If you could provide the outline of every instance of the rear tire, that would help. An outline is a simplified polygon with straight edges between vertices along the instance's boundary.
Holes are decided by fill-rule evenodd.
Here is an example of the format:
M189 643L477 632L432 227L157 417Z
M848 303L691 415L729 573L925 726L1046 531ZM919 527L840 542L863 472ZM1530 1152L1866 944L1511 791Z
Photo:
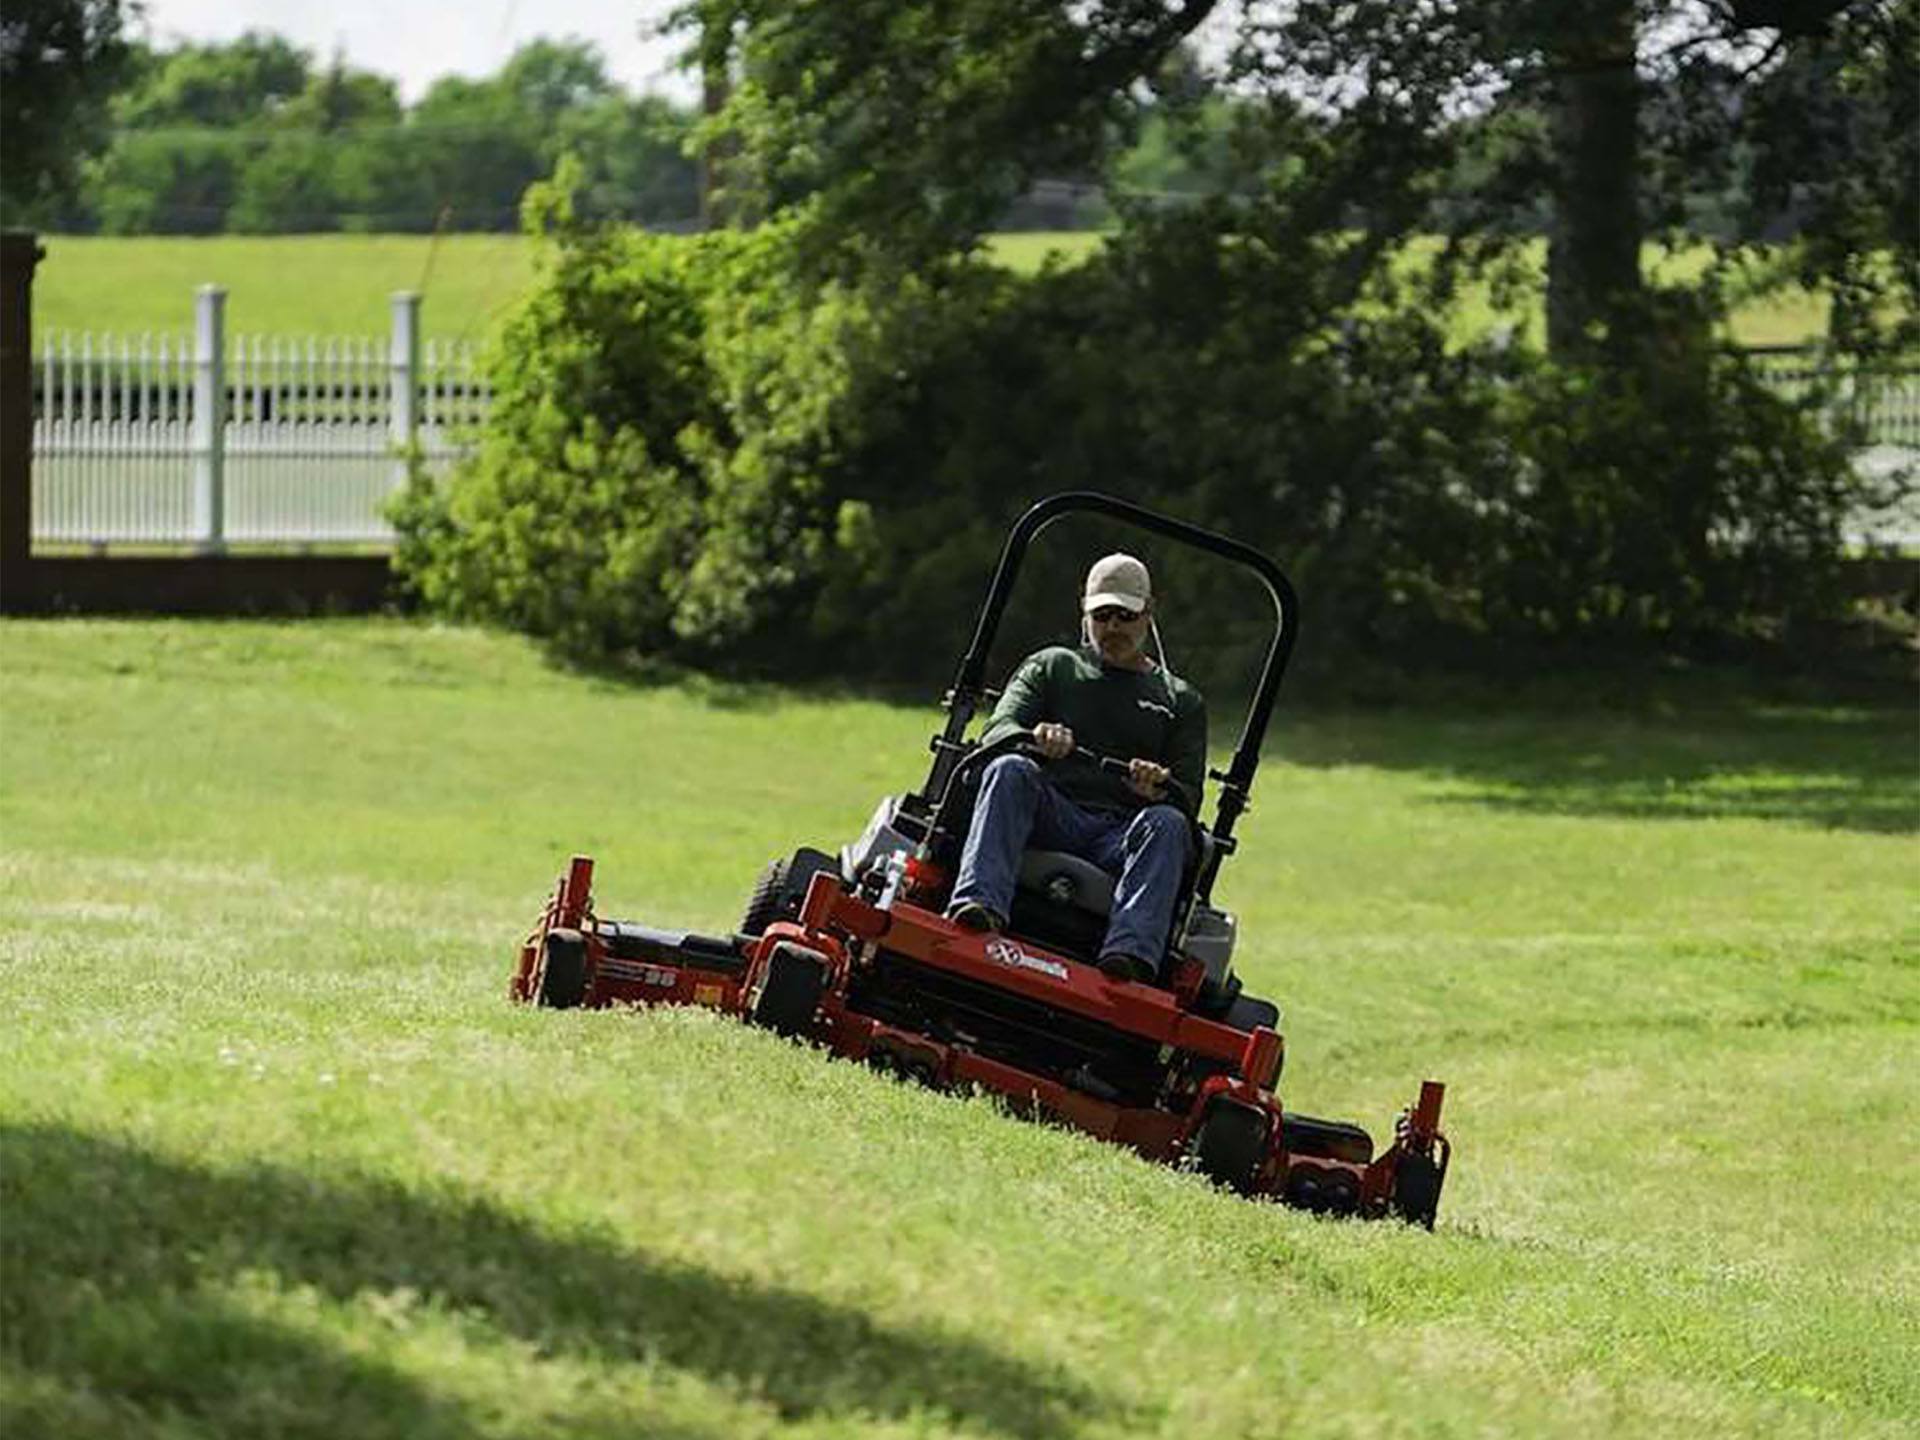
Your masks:
M763 934L768 926L779 918L789 865L787 860L772 860L764 867L746 906L739 928L739 934L754 937Z
M827 984L827 966L822 958L795 946L777 943L768 959L767 976L753 1007L752 1018L754 1023L789 1038L808 1034Z
M586 986L586 943L584 935L577 930L560 928L549 931L545 938L543 962L536 994L536 1002L545 1008L565 1009L577 1007L583 1002Z
M771 860L763 869L745 908L738 933L751 937L760 936L774 922L795 919L813 875L824 869L839 873L838 860L820 851L802 847L791 858Z
M1194 1137L1193 1151L1199 1170L1211 1181L1242 1194L1250 1193L1267 1152L1269 1127L1266 1114L1238 1101L1216 1099L1209 1107Z

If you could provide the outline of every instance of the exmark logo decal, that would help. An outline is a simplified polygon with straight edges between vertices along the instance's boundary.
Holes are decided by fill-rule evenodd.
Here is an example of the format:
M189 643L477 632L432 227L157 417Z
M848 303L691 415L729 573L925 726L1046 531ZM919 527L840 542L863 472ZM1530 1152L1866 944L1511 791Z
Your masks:
M1003 939L990 942L985 946L987 957L1009 967L1029 970L1062 980L1068 979L1068 970L1064 964L1028 954L1016 943Z

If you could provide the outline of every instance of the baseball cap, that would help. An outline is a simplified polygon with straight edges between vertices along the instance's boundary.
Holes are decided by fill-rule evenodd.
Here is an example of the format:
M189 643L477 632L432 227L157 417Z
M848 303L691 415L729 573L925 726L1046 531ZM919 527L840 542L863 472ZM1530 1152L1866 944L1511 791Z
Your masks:
M1138 615L1151 602L1151 584L1148 570L1144 563L1131 555L1115 552L1096 561L1088 571L1083 594L1083 614L1108 605L1118 606Z

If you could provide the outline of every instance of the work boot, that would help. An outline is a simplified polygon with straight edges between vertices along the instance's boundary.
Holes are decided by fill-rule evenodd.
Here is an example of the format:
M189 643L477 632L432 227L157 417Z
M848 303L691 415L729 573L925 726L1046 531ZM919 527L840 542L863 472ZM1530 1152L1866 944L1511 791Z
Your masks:
M949 910L946 918L963 929L978 933L999 932L1004 922L987 907L976 902L962 902Z
M1156 970L1149 962L1135 957L1117 953L1101 956L1098 962L1098 968L1111 979L1136 983L1150 983L1155 978Z

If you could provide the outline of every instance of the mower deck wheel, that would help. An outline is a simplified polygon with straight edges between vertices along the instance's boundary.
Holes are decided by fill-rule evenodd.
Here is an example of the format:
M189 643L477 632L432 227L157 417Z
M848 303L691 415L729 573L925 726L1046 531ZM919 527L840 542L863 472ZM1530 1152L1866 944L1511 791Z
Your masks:
M549 1008L564 1009L578 1007L584 998L586 986L586 940L579 930L556 928L547 933L544 943L544 954L536 996L538 1005Z
M1234 1100L1214 1099L1194 1136L1192 1151L1200 1171L1212 1181L1242 1194L1250 1193L1267 1149L1269 1128L1266 1116L1252 1107Z
M1442 1171L1433 1159L1423 1154L1409 1152L1400 1156L1396 1163L1392 1194L1392 1209L1408 1222L1432 1230L1436 1217L1442 1182Z
M810 1029L827 981L827 966L820 957L796 946L782 943L776 945L768 959L767 976L753 1007L753 1022L786 1037L803 1036Z

